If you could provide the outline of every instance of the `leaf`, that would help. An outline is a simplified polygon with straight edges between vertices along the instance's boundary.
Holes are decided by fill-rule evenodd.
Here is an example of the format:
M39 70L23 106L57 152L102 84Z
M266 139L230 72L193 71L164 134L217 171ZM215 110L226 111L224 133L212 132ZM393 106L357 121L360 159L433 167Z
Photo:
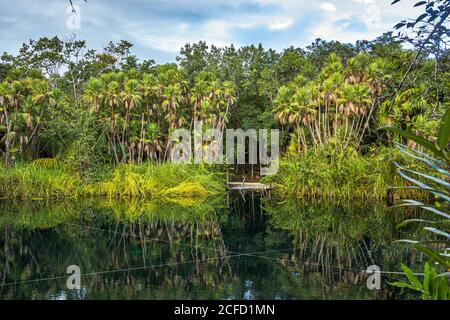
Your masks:
M427 175L423 173L416 171L408 169L399 165L398 166L401 170L409 172L420 176L432 181L445 187L450 189L450 183L447 182L436 177Z
M450 277L450 272L444 272L446 273L442 273L437 276L439 277Z
M402 240L398 240L394 242L399 242L413 244L419 244L420 242L421 241L414 240L404 239L400 239Z
M400 288L411 288L411 287L408 283L404 282L388 282L389 285L394 286Z
M437 160L426 155L421 152L408 147L407 148L413 152L417 153L423 156L423 157L418 156L411 153L404 149L403 147L407 147L406 146L399 144L397 144L397 148L403 153L426 164L430 166L435 170L445 175L450 177L450 172L439 167L439 165L444 166L446 165L442 162Z
M412 270L408 267L402 263L401 266L406 276L412 285L416 290L422 290L422 285L419 280L415 277Z
M423 289L425 294L429 295L430 293L429 288L430 280L430 267L428 263L425 263L424 268L424 272Z
M439 132L438 138L436 142L437 147L441 150L441 151L445 149L450 140L450 108L448 108L442 120L442 123Z
M422 182L411 177L406 174L401 170L398 170L398 174L407 180L423 189L425 189L429 191L433 194L445 200L446 201L450 202L450 197L445 194L445 193L438 191L434 189Z
M421 6L427 3L427 1L421 1L417 2L414 6L415 7Z
M400 228L410 223L414 223L416 222L421 223L425 223L434 224L435 222L433 221L421 219L408 219L404 221L397 225L397 228Z
M397 142L394 142L398 148L402 148L407 149L414 153L424 157L425 158L432 161L432 162L442 166L446 166L446 164L445 163L422 152L418 150L408 146L401 144Z
M407 24L403 22L401 22L397 24L394 26L394 29L399 29L405 26Z
M395 0L390 4L393 5L399 2L400 1L402 0Z
M429 15L427 14L429 13L425 13L421 15L416 19L416 23L422 20Z
M422 229L429 231L438 235L443 236L449 239L450 239L450 234L441 230L431 227L426 227Z
M427 205L422 202L414 200L403 200L403 203L397 204L399 205L392 206L392 208L401 207L419 207L423 209L431 212L447 219L450 219L450 215L449 214L438 209L434 207ZM421 190L425 189L419 188L417 189ZM435 191L433 190L426 190L429 191Z
M443 257L439 255L439 253L433 250L418 243L413 245L415 249L425 254L434 261L441 263L444 266L449 267L449 262Z
M393 132L402 136L403 137L413 141L426 148L432 152L436 155L443 158L446 158L444 154L436 147L434 143L424 138L411 133L407 131L405 131L395 127L383 126L385 127L381 127L377 130L384 130Z
M438 299L443 300L448 300L449 296L450 293L447 279L442 278L438 278L438 281L440 281Z

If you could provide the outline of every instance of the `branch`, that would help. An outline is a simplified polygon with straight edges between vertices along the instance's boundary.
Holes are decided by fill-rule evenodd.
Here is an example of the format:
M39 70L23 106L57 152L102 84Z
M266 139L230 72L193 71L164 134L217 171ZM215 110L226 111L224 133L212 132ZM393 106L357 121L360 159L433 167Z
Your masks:
M72 13L77 14L77 13L74 6L73 1L74 0L69 0L70 5L72 8ZM84 0L84 2L87 2L87 0Z
M391 104L389 110L391 110L395 102L396 97L397 97L399 92L403 86L417 59L421 53L425 46L429 41L433 35L441 26L449 16L450 14L450 10L447 10L449 8L446 8L446 12L442 15L441 20L435 25L433 29L428 36L421 44L419 47L417 52L414 58L402 79L397 89L393 98L392 99Z

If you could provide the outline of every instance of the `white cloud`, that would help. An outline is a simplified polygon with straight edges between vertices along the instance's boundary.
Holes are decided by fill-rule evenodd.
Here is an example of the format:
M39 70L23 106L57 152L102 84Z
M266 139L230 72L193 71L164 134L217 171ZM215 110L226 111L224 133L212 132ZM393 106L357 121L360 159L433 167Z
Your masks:
M129 35L139 42L141 45L169 52L177 52L187 43L197 42L201 40L217 46L222 47L234 43L230 31L230 25L225 22L217 20L211 20L198 27L194 27L188 24L184 23L175 24L171 23L167 23L162 26L146 25L129 25L126 29ZM162 28L165 32L160 32Z
M294 20L292 17L287 17L282 20L273 22L268 25L269 30L280 30L288 28L293 24Z
M359 4L372 4L376 1L374 0L352 0L355 2Z
M322 3L320 7L323 10L327 12L332 12L336 11L336 6L331 3Z
M265 46L280 50L291 45L298 46L305 46L318 37L328 40L338 40L344 42L352 42L359 39L372 39L391 29L395 24L403 19L417 17L421 8L416 8L408 1L401 1L395 5L389 5L393 0L354 0L348 1L322 0L318 1L304 0L197 0L193 1L175 0L169 3L162 0L153 0L151 5L148 0L129 0L130 4L119 1L85 1L75 0L80 4L81 28L78 32L78 39L86 39L90 47L100 48L112 40L128 39L136 44L136 48L144 55L149 53L148 48L163 50L173 57L185 43L203 40L210 44L222 46L257 43L262 41ZM38 37L45 34L67 36L72 33L65 26L68 15L66 11L68 4L68 0L24 0L0 1L0 24L2 24L4 36L0 41L0 46L9 51L16 48L30 37ZM18 21L28 21L28 25L9 25L5 19L14 19ZM281 31L280 36L271 36L271 32Z

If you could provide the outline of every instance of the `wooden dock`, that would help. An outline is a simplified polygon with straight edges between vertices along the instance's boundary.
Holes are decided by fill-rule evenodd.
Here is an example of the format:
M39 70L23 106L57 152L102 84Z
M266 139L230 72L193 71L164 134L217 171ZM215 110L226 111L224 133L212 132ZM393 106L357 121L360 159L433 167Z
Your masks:
M257 182L228 182L228 188L231 190L242 190L257 191L261 191L270 190L271 186L269 185Z

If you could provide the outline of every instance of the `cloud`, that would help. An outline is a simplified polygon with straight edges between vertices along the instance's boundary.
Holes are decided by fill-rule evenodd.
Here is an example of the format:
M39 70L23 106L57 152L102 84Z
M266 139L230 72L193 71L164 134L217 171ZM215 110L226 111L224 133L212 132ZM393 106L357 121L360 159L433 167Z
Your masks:
M327 12L332 12L336 11L336 6L331 3L322 3L320 7L323 10Z
M220 47L228 45L233 42L229 24L223 21L215 20L211 20L204 23L200 26L195 26L185 23L173 23L169 22L159 26L143 24L130 25L124 28L130 36L142 45L148 47L169 52L176 53L187 43L197 42L201 40ZM161 28L165 31L160 33Z
M80 7L81 29L76 31L78 39L86 39L90 48L102 49L109 41L128 40L135 43L135 53L141 58L155 58L157 62L173 61L180 48L187 42L197 42L201 40L217 46L256 44L261 42L264 46L279 50L291 46L306 46L318 37L323 39L350 42L361 39L372 39L393 27L399 20L418 16L417 9L407 1L401 1L392 7L389 0L360 0L344 1L324 0L320 1L300 0L174 0L169 2L162 0L130 0L88 1L74 0ZM14 1L0 1L0 25L2 32L0 39L0 48L12 53L16 52L21 44L31 38L57 35L63 38L71 36L74 31L66 29L67 16L67 0L16 0ZM12 21L27 21L27 24L17 24Z
M282 20L273 22L268 25L269 30L280 30L288 28L293 24L294 20L292 17L287 17Z

